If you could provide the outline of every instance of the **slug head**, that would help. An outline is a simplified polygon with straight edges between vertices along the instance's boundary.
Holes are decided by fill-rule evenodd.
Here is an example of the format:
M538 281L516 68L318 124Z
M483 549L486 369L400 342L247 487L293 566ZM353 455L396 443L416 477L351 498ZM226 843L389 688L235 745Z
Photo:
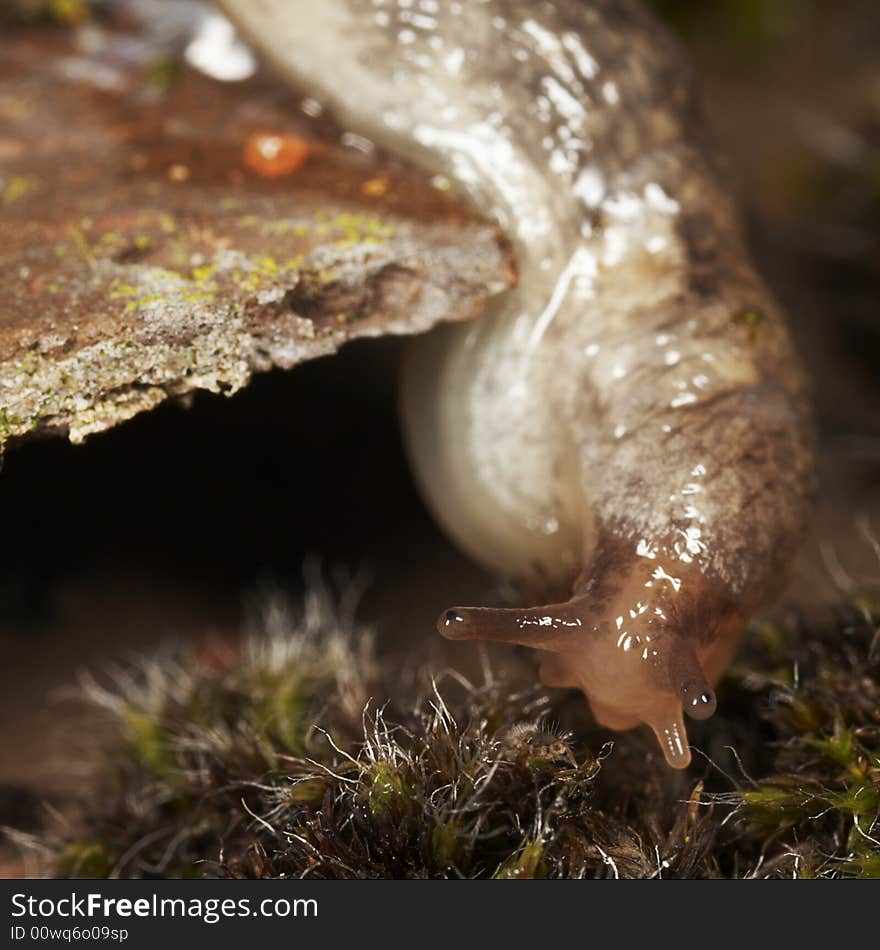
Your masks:
M484 639L527 645L545 652L540 672L545 685L582 689L598 723L619 731L643 724L650 725L670 766L681 770L692 760L683 715L702 720L712 716L717 705L712 687L729 660L742 625L738 618L721 615L718 597L701 595L706 585L698 574L661 581L637 563L610 592L605 585L592 584L568 602L527 609L451 608L438 618L438 631L449 640Z

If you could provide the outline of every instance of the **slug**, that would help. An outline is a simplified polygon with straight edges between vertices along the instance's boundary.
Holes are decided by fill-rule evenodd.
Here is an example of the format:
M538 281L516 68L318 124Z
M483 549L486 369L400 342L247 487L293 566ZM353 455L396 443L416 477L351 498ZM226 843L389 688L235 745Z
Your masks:
M455 182L503 230L516 253L518 284L475 321L447 325L414 342L402 385L404 430L417 477L440 524L475 560L536 590L566 590L560 602L523 609L453 607L437 623L446 638L506 641L542 650L541 679L546 685L582 689L598 722L616 731L649 724L670 767L685 768L691 758L683 714L703 720L716 710L713 688L730 660L748 618L781 588L795 551L809 504L813 474L811 427L805 384L782 316L749 260L726 178L701 140L699 117L681 50L647 12L631 0L320 0L222 0L221 5L246 37L288 81L329 105L344 126Z

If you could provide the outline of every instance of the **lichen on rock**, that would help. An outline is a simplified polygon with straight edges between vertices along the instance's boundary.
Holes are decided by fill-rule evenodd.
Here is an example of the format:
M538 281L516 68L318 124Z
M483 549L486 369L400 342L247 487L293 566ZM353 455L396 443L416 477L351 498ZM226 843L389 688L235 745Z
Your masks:
M57 431L78 442L172 398L200 389L231 394L247 384L253 373L329 354L351 338L425 331L436 322L469 318L513 280L510 256L494 227L476 218L463 202L393 161L344 147L329 123L311 124L263 78L228 86L183 68L171 84L157 88L149 72L115 55L116 33L107 30L100 56L81 53L70 36L26 29L0 38L0 203L4 248L0 263L0 446L11 440ZM247 167L242 150L256 125L294 131L309 141L309 159L292 174L268 181Z

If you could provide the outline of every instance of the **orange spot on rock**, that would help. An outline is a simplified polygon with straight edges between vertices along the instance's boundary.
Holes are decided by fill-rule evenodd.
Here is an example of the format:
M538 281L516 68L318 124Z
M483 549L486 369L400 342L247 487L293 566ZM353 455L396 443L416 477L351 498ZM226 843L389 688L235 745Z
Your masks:
M376 197L381 197L388 191L390 184L388 178L377 177L366 180L361 187L361 191L365 196Z
M249 136L243 148L243 163L252 171L263 178L278 178L292 173L301 167L310 154L310 147L307 141L293 134L268 132L256 132Z

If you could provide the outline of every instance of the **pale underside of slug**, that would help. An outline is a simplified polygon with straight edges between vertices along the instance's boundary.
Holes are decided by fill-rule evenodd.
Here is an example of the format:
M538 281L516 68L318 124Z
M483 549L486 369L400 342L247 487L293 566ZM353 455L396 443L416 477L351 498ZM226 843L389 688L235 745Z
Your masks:
M677 45L631 0L466 0L225 0L220 4L281 75L329 106L343 125L458 183L514 243L519 285L476 321L442 328L418 341L404 375L404 424L414 467L437 519L476 560L538 588L569 587L570 600L529 609L454 608L437 625L448 638L504 640L544 650L541 675L547 685L579 687L599 722L615 730L650 724L670 765L681 768L691 761L682 711L703 719L716 708L712 688L729 662L747 617L779 588L799 537L811 487L812 459L804 388L783 320L748 260L727 187L699 140L689 82Z

